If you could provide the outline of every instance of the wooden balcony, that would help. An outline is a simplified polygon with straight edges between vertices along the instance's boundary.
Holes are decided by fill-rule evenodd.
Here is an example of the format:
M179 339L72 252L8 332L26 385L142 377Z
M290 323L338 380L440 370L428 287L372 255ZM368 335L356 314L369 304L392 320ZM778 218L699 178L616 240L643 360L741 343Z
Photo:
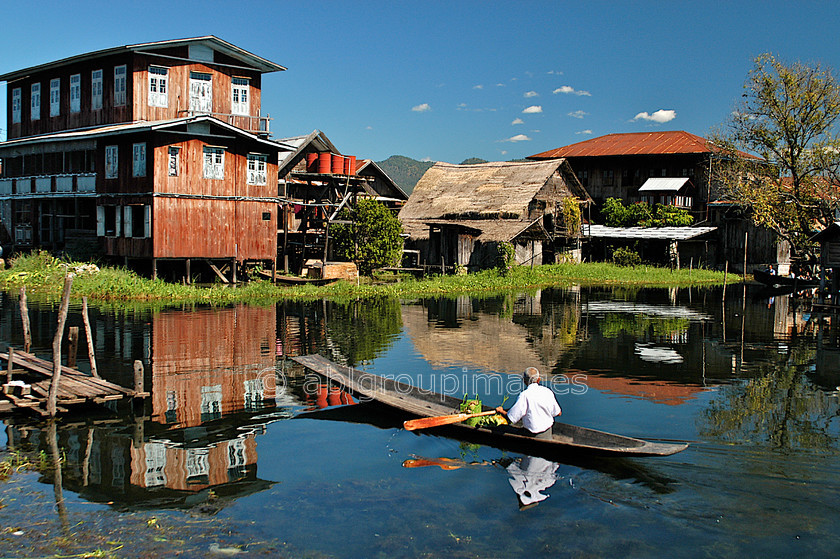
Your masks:
M179 115L188 117L204 115L208 115L213 117L226 123L256 135L267 137L270 133L269 124L271 119L270 116L253 116L224 113L215 113L202 111L186 110L180 110Z

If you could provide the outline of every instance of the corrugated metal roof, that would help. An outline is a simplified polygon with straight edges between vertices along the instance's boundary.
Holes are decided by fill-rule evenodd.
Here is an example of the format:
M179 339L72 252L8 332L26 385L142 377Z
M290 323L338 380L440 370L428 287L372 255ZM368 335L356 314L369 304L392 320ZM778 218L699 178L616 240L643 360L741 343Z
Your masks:
M639 192L648 192L652 191L661 192L665 191L672 192L676 192L691 181L687 178L648 178L642 186L640 187Z
M558 148L530 156L527 159L538 159L627 155L693 154L711 153L713 149L705 138L683 131L662 131L660 132L628 133L611 134Z
M14 139L0 143L0 149L60 141L67 141L82 140L138 132L159 130L199 122L208 122L239 136L249 138L262 144L271 146L281 150L290 147L280 142L261 138L242 129L208 115L201 115L157 121L138 121L51 133L47 134Z
M630 239L651 239L681 241L691 239L715 231L718 227L632 227L626 228L614 227L610 227L602 225L584 225L583 230L584 235L595 238Z
M168 48L198 44L204 44L258 70L263 73L286 70L286 68L254 54L212 35L199 37L142 43L104 49L69 57L55 61L10 72L0 76L0 81L10 81L32 73L49 70L66 64L104 57L124 52L143 52L152 49Z

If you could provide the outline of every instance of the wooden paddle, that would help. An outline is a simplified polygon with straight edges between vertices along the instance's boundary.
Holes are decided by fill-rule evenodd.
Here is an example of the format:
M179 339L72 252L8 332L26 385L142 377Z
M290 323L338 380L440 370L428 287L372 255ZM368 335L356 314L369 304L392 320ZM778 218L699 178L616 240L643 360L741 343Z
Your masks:
M497 413L495 409L483 412L470 414L468 413L461 413L449 415L423 418L405 421L403 425L406 430L412 430L428 428L456 423L461 422L469 418L492 415Z

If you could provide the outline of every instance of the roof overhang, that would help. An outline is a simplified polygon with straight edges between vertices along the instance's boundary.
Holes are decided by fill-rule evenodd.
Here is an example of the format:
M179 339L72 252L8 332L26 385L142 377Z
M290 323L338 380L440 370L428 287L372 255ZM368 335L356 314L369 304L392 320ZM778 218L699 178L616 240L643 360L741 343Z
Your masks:
M638 192L671 192L675 193L687 186L694 187L689 178L682 177L674 178L657 178L648 178L642 186L640 187Z
M264 73L287 70L286 68L209 34L208 36L153 42L135 44L109 48L70 57L18 70L0 75L0 81L12 81L23 78L34 73L45 71L71 63L76 63L119 54L132 52L156 55L153 49L168 48L201 44L207 45L215 50L240 61L258 71ZM208 62L201 60L197 60L194 62Z
M640 240L654 240L683 241L699 237L715 231L718 227L633 227L625 228L600 225L590 225L583 228L585 236L593 238Z
M279 151L290 147L282 143L262 138L208 115L197 116L151 122L145 121L128 123L83 129L15 139L0 144L0 154L9 149L33 146L58 142L80 142L121 135L148 132L165 131L175 129L181 126L199 123L206 123L219 128L236 137L244 138Z

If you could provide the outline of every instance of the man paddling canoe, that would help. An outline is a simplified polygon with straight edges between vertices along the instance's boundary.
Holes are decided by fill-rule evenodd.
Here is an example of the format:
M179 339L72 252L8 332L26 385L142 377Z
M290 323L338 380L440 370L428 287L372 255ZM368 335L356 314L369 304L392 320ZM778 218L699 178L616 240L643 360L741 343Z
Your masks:
M554 393L551 389L540 384L541 377L538 369L529 366L525 371L523 377L526 387L519 395L514 405L507 412L500 406L496 408L496 412L506 416L510 423L514 424L521 420L524 428L534 437L544 439L551 439L554 422L554 417L561 415L562 410L556 399Z

